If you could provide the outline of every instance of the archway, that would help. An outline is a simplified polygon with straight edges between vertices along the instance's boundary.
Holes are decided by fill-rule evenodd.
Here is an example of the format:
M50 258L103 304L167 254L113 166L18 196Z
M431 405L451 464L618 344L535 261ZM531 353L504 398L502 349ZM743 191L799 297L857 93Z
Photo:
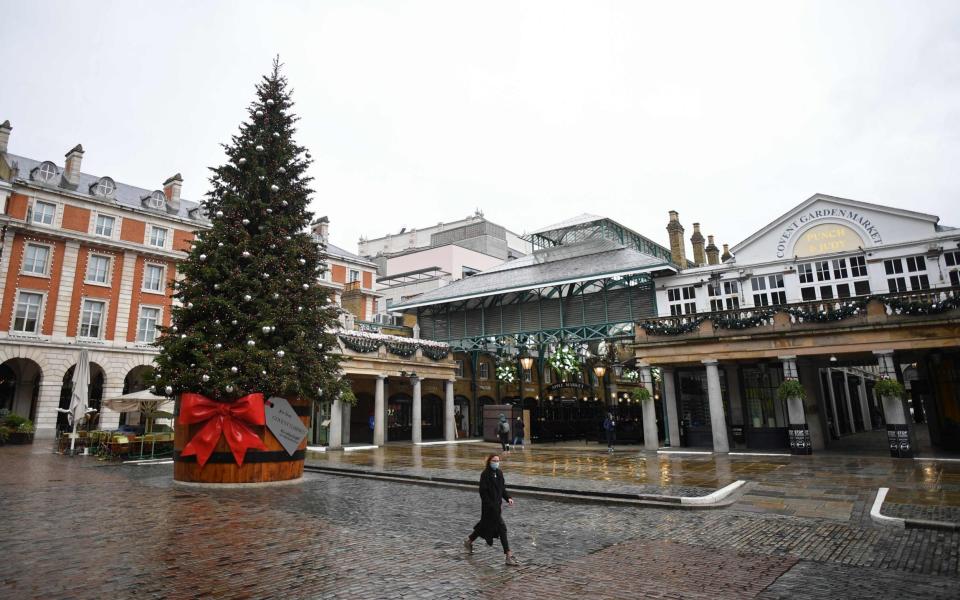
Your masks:
M412 428L411 424L412 412L412 400L411 396L401 393L390 395L388 402L387 409L387 422L386 433L387 441L400 441L404 440L408 441L412 439Z
M375 408L374 396L366 392L355 392L357 403L350 409L350 443L373 444L373 423Z
M0 366L0 409L4 409L35 421L42 373L41 367L34 361L22 358L15 358L3 362Z
M152 365L140 365L133 368L125 375L122 394L126 394L138 392L150 388L146 381L146 376L154 371ZM118 425L121 427L128 426L135 428L145 426L143 413L138 411L120 413ZM164 407L163 410L170 410L172 409ZM157 431L156 426L152 431Z
M479 437L483 437L483 422L484 406L497 403L491 396L481 396L478 400L478 406L477 417L475 420L475 435Z
M84 429L91 430L97 427L102 406L105 377L104 369L98 363L90 362L90 382L88 388L88 408L97 410L80 426ZM62 409L69 409L73 388L73 376L76 365L73 365L64 373L59 406ZM57 418L57 431L64 431L68 430L68 421L66 413L59 412Z
M454 400L455 408L454 420L458 438L468 437L469 435L471 420L469 406L469 398L462 395L456 395Z
M435 440L443 438L443 402L441 398L434 394L426 394L422 397L421 416L422 429L421 432L423 440Z

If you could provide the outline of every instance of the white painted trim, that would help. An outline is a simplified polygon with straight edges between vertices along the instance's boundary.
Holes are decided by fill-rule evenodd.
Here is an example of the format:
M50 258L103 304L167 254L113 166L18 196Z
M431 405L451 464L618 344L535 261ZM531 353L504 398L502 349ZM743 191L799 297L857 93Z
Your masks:
M726 498L741 487L746 484L746 480L738 480L712 493L705 496L696 496L692 497L688 496L681 497L681 505L707 505L714 504Z
M324 446L307 446L306 450L312 452L326 452L328 449Z
M380 446L374 445L362 445L358 446L344 446L342 451L352 451L367 450L376 449Z
M879 488L874 502L870 512L871 519L880 524L894 526L901 528L905 528L905 520L901 518L891 517L885 516L880 513L882 505L890 488L882 487Z
M672 454L685 455L711 455L715 454L711 451L695 451L673 450L669 450L658 449L656 454L663 454L668 455Z
M792 455L788 453L773 453L751 452L729 452L728 454L731 456L761 456L784 457L791 457Z

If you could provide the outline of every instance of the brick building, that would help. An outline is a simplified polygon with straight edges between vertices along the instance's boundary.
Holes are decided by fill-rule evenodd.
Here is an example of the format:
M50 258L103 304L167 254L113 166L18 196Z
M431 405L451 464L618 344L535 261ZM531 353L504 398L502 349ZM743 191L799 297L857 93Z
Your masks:
M0 365L0 406L34 419L39 437L52 436L57 426L57 408L69 403L72 372L81 348L89 348L91 361L91 407L101 408L99 426L116 427L121 415L99 406L101 399L144 388L142 379L157 351L151 346L158 324L170 324L170 299L166 287L177 276L176 262L184 257L196 230L208 226L197 203L180 198L182 179L178 173L153 190L131 186L111 178L81 172L84 150L79 144L67 152L63 164L9 153L10 122L0 123Z

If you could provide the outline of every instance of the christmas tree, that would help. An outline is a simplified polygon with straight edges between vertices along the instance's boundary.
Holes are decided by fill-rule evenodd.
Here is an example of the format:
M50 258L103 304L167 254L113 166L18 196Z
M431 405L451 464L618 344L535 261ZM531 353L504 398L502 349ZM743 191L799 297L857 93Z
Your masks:
M161 349L152 383L157 392L167 394L198 393L219 402L230 402L250 393L313 400L339 397L346 384L339 378L337 344L334 332L339 311L327 288L318 283L318 274L327 269L321 244L306 231L312 216L307 209L312 191L306 174L311 154L292 140L298 118L292 114L291 95L277 59L270 74L256 86L257 99L249 106L249 118L225 148L229 163L212 169L211 188L202 206L213 227L197 234L188 258L178 267L184 279L174 284L173 295L180 303L172 308L172 325L162 329L156 344Z

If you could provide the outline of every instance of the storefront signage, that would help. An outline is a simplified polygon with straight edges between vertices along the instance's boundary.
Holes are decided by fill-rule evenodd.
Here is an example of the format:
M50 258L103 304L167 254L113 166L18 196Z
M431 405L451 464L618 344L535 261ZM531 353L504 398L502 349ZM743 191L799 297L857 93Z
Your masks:
M287 400L280 397L271 397L265 404L266 426L287 452L292 456L309 431Z
M565 389L571 389L582 390L587 389L590 387L584 383L578 382L559 382L548 387L548 391L559 391Z
M861 237L851 229L843 225L832 223L817 224L816 226L804 233L803 237L797 242L795 254L805 256L855 249L863 244ZM874 244L882 244L882 237L875 224L861 213L854 210L838 208L816 210L800 215L787 225L779 237L777 244L777 258L784 258L787 254L788 243L801 228L823 219L846 220L859 226L869 237Z

